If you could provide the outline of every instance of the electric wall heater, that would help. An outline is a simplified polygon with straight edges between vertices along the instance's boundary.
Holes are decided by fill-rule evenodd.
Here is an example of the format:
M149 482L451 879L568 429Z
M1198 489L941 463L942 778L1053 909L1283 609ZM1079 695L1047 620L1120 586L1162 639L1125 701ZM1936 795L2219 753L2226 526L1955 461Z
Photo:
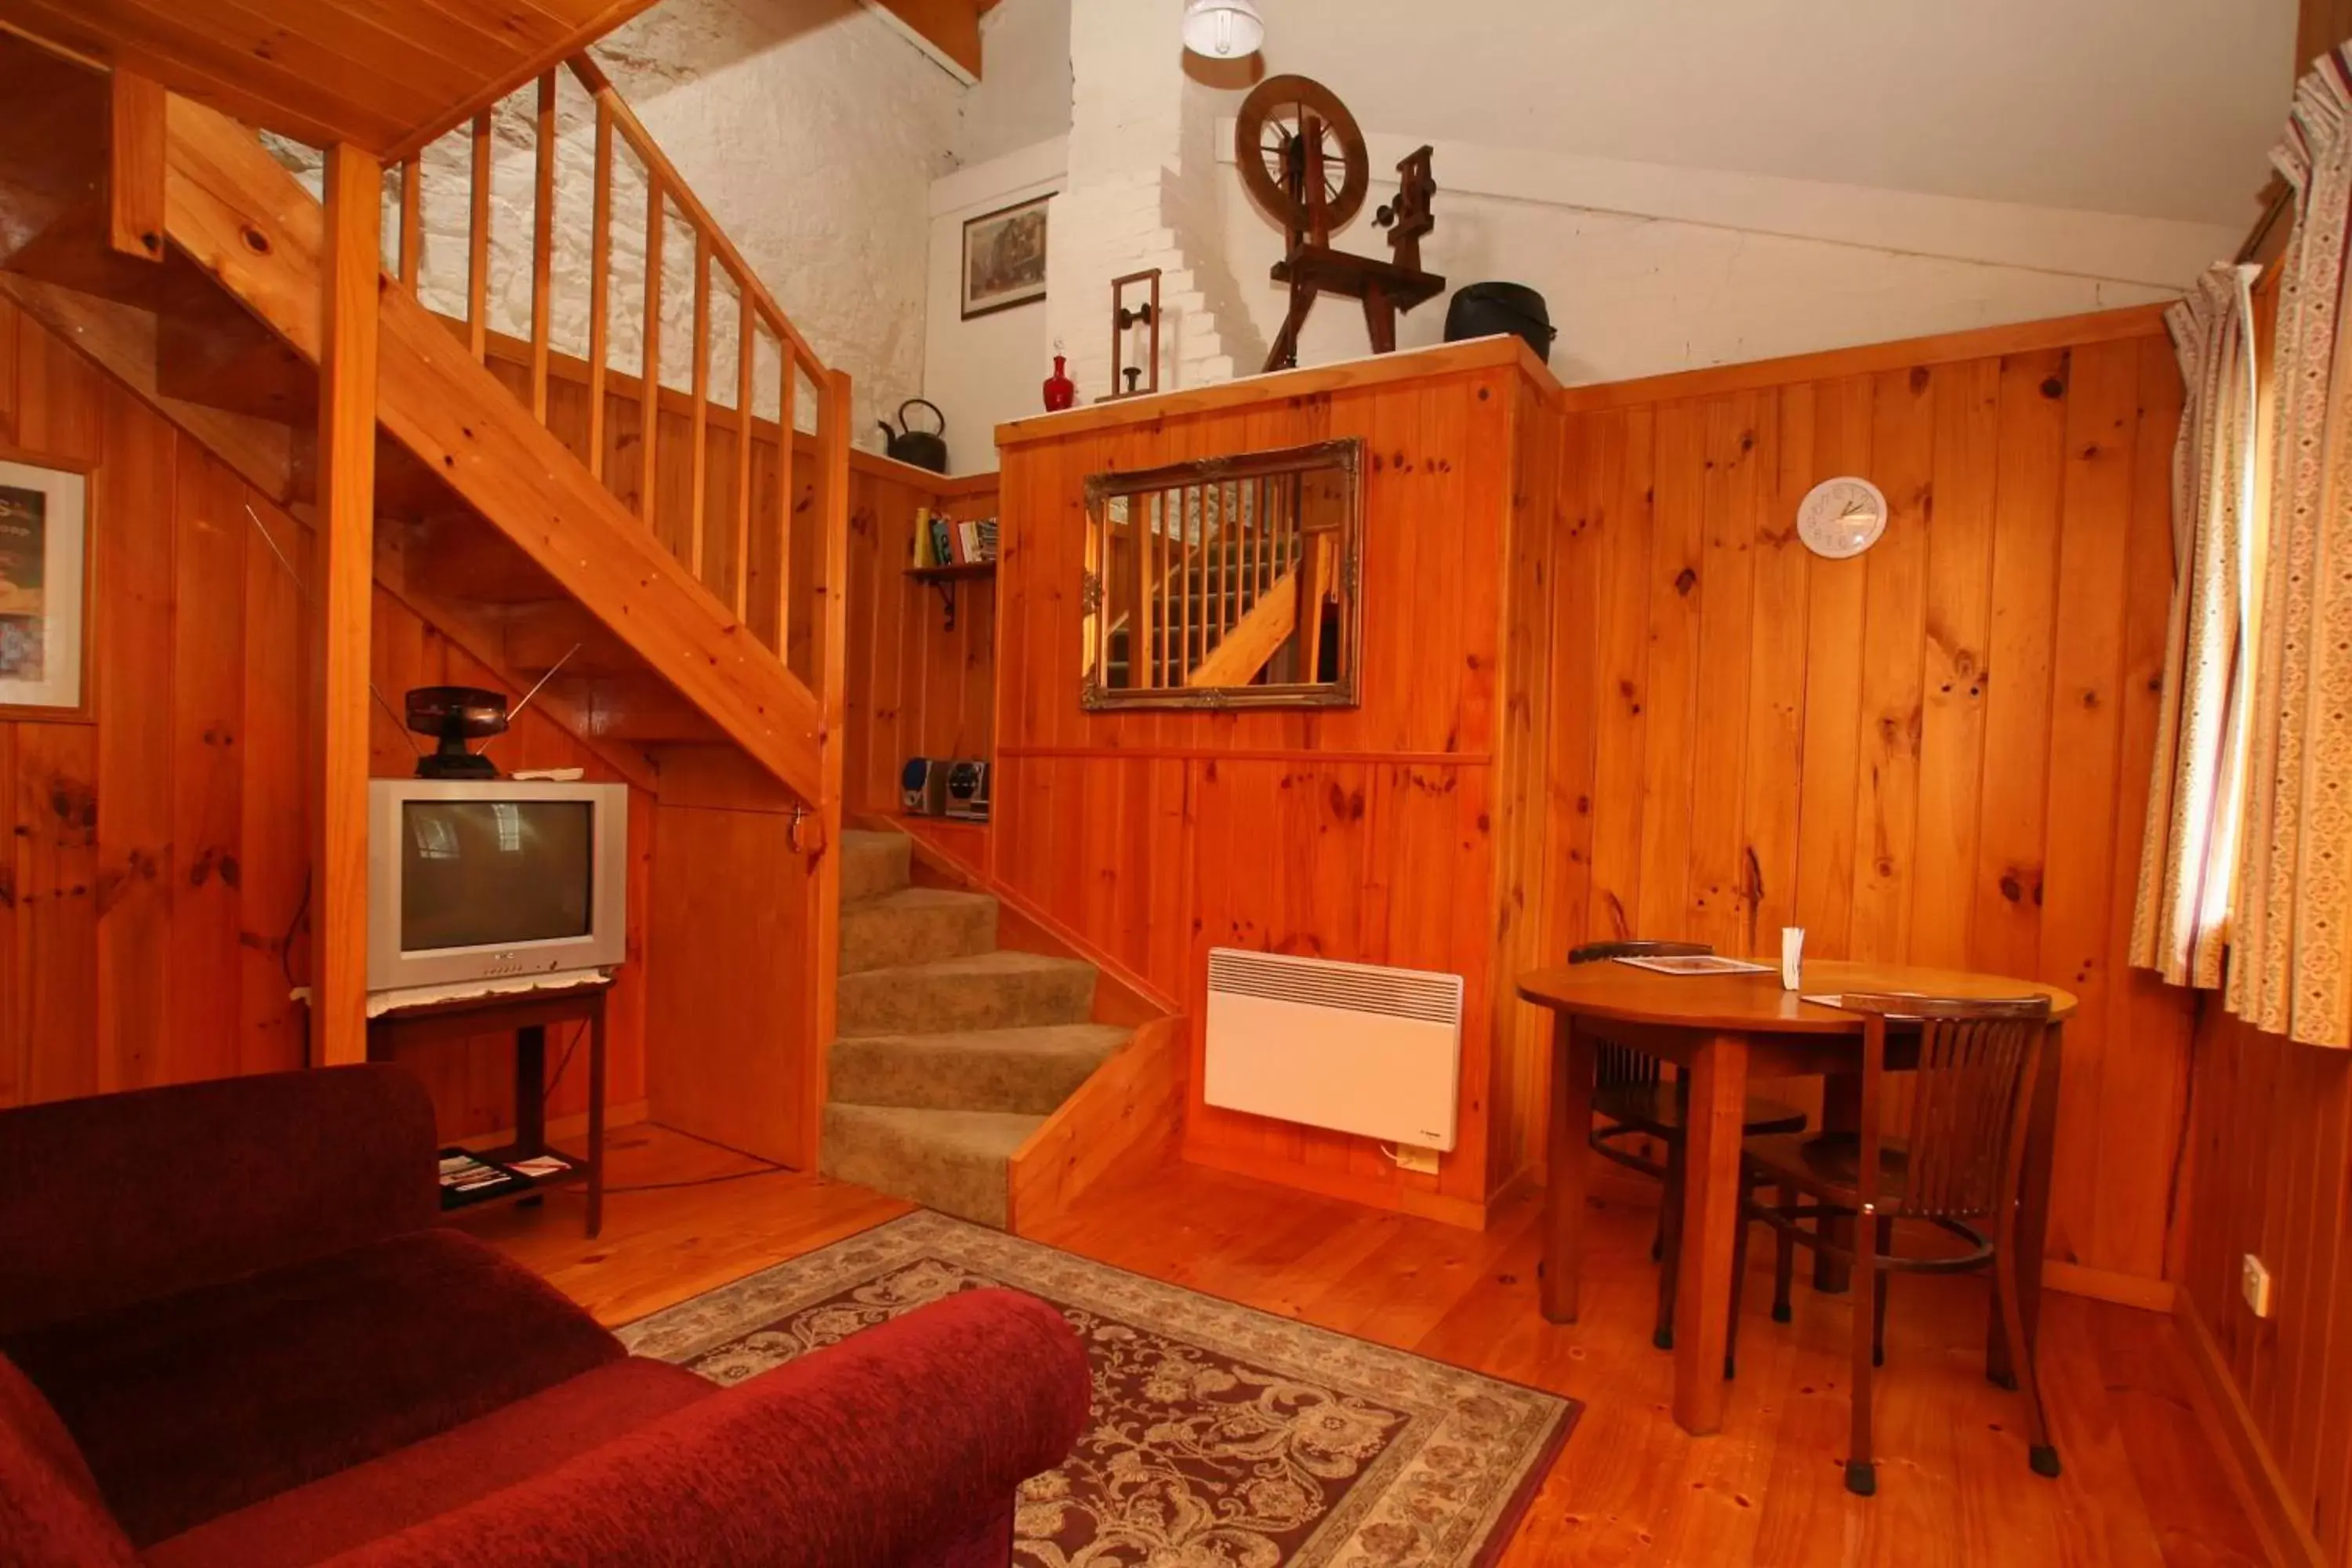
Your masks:
M1450 1152L1455 1145L1463 983L1461 976L1214 948L1210 954L1203 1094L1209 1105Z

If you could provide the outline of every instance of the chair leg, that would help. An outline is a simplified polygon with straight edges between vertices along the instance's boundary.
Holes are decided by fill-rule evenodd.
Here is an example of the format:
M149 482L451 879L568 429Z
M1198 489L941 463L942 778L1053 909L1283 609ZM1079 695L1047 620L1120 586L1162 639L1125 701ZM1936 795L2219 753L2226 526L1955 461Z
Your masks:
M1737 1352L1743 1287L1747 1270L1748 1234L1751 1221L1749 1189L1743 1173L1736 1213L1732 1266L1730 1277L1730 1300L1727 1329L1724 1376L1727 1380L1736 1377Z
M1653 1343L1663 1352L1674 1349L1673 1330L1680 1258L1684 1186L1683 1145L1679 1139L1665 1144L1666 1173L1663 1185L1661 1226L1662 1252L1659 1264L1657 1313Z
M1885 1335L1888 1297L1891 1293L1891 1276L1879 1279L1874 1299L1873 1347L1873 1364L1882 1368L1885 1363ZM1887 1216L1877 1220L1875 1247L1880 1256L1893 1256L1893 1220Z
M1872 1327L1881 1282L1874 1258L1857 1258L1853 1272L1852 1384L1851 1439L1845 1482L1848 1490L1863 1497L1874 1496L1875 1479L1872 1432L1873 1339ZM1858 1224L1854 1229L1858 1237L1862 1233Z
M1649 1258L1654 1266L1661 1263L1664 1255L1668 1215L1670 1206L1662 1196L1654 1232Z
M1778 1207L1784 1222L1776 1231L1775 1289L1771 1309L1772 1321L1785 1325L1792 1321L1790 1296L1796 1246L1792 1234L1793 1215L1798 1198L1797 1188L1784 1184L1778 1188Z
M1995 1291L2013 1367L2018 1367L2028 1402L2029 1459L2033 1472L2051 1479L2061 1474L2060 1461L2048 1428L2034 1348L2024 1336L2013 1248L2003 1247L1995 1255Z

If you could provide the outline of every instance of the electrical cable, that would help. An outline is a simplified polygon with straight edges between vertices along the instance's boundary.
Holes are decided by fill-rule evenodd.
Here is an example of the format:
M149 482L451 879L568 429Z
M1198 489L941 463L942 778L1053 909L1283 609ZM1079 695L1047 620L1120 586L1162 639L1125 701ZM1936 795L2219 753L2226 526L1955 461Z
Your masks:
M556 1073L551 1077L543 1090L542 1099L543 1104L551 1100L556 1089L561 1083L577 1048L587 1025L584 1020L575 1026L571 1037L559 1062Z
M306 866L304 880L294 914L279 943L279 952L281 973L290 991L299 985L290 967L290 961L292 945L307 914L311 891L312 869Z

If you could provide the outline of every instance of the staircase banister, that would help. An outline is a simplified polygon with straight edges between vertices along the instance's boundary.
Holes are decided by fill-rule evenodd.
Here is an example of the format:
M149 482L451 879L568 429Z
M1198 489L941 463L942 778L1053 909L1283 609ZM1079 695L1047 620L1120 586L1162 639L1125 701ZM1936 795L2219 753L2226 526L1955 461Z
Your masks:
M707 237L714 258L730 272L751 300L763 322L786 343L813 378L822 383L828 367L795 327L744 258L599 67L583 53L566 62L577 80L610 114L614 126L645 164L653 182L678 205L689 225Z

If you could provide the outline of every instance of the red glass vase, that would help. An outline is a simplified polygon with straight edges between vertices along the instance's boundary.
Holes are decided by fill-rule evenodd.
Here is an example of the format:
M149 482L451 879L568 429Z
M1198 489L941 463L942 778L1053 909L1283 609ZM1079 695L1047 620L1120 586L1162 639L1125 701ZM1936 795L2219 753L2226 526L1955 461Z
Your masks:
M1076 391L1075 384L1066 374L1066 356L1057 353L1054 358L1054 373L1043 384L1044 405L1047 412L1066 410L1074 405Z

